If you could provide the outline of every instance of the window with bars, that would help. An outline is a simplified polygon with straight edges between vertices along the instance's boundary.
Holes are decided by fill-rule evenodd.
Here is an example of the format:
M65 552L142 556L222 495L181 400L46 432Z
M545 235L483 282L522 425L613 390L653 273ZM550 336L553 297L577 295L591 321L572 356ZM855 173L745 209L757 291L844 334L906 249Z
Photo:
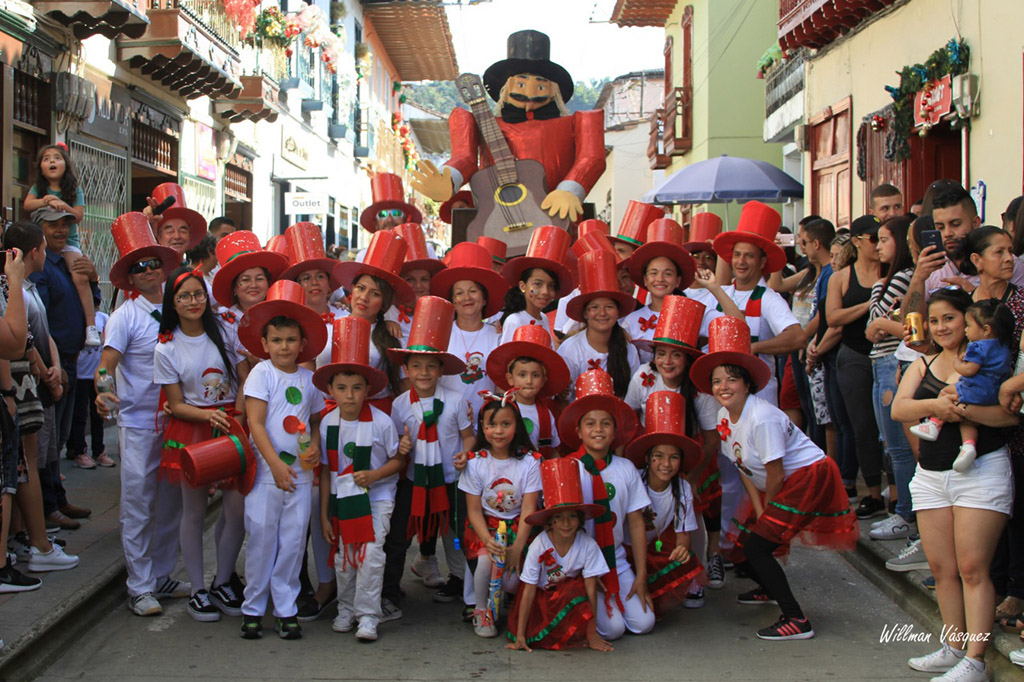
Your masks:
M237 166L230 164L225 164L225 193L230 199L241 202L252 202L252 174Z
M180 184L188 201L188 207L200 213L208 221L222 214L222 205L219 200L216 185L209 181L187 173L181 173Z
M165 173L172 174L177 174L178 166L178 139L162 131L139 122L135 121L132 126L132 152L133 162L140 162Z

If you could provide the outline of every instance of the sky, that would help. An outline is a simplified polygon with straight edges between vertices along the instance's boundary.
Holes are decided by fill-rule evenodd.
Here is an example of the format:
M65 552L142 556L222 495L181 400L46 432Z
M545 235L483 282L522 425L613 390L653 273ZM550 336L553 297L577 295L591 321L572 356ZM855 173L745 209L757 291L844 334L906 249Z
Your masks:
M468 0L463 0L461 5L449 0L448 17L460 71L482 74L487 67L507 56L506 43L509 34L519 30L532 29L545 33L551 38L551 59L568 70L574 80L588 82L595 79L612 78L634 71L663 68L664 28L621 28L608 22L615 0L489 0L470 5Z

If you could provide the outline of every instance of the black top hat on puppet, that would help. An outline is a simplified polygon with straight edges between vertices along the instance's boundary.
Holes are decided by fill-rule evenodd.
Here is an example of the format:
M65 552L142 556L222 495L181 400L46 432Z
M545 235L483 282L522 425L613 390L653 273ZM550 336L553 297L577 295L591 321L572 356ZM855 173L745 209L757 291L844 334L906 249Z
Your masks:
M245 312L239 325L238 336L240 342L250 353L262 359L268 359L269 355L263 348L262 339L264 327L274 318L280 316L287 317L299 323L306 338L306 344L296 360L301 363L314 360L327 343L327 330L322 318L310 308L305 305L305 293L301 285L285 278L270 284L265 301L255 304Z
M484 72L483 79L488 94L497 102L500 97L500 91L510 76L527 73L543 77L557 84L559 88L564 102L568 102L573 95L574 87L572 78L565 68L550 60L550 38L544 33L533 30L523 30L510 34L507 41L507 58L493 64Z

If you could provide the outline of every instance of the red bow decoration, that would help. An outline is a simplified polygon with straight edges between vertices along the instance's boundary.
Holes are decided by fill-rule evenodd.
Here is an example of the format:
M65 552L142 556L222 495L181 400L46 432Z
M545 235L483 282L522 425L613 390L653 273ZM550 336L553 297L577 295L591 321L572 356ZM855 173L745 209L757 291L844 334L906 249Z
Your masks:
M397 306L398 314L398 321L401 323L407 323L411 322L410 314L413 312L409 306L401 305Z
M658 315L653 315L646 319L645 320L642 316L638 321L640 329L643 332L654 330L656 327L658 319Z
M553 555L553 548L549 548L540 554L539 561L542 565L547 566L553 566L557 563Z
M334 312L330 312L322 313L321 317L325 324L332 324L335 318Z
M137 299L140 295L139 290L132 286L126 293L126 299L131 300Z
M168 332L158 333L158 341L161 343L167 343L173 339L173 333L169 331Z
M236 322L236 317L234 313L228 310L221 313L221 317L230 324L234 325Z
M588 359L589 369L601 369L601 359L597 358Z
M723 418L720 424L716 427L720 437L724 439L731 435L731 430L729 426L729 422L728 418Z
M487 390L477 392L482 397L485 403L497 401L501 401L501 407L505 407L510 402L515 402L515 393L520 389L517 387L511 387L501 395Z
M645 387L653 387L656 378L654 374L650 374L645 372L641 372L642 386Z
M181 273L176 279L174 285L175 289L186 279L190 276L195 277L205 282L203 273L200 266L193 269L193 270Z

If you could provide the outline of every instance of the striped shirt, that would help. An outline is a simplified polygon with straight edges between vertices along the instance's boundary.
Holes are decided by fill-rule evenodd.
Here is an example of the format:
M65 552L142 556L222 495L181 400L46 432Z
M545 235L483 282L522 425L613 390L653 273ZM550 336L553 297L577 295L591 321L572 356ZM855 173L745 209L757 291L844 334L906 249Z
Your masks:
M913 274L913 268L908 268L895 274L886 290L882 291L885 282L884 278L873 285L870 296L869 323L878 318L888 316L891 311L899 308L908 288L910 280ZM901 338L896 336L887 336L873 345L869 355L872 358L882 357L894 353L900 344Z

